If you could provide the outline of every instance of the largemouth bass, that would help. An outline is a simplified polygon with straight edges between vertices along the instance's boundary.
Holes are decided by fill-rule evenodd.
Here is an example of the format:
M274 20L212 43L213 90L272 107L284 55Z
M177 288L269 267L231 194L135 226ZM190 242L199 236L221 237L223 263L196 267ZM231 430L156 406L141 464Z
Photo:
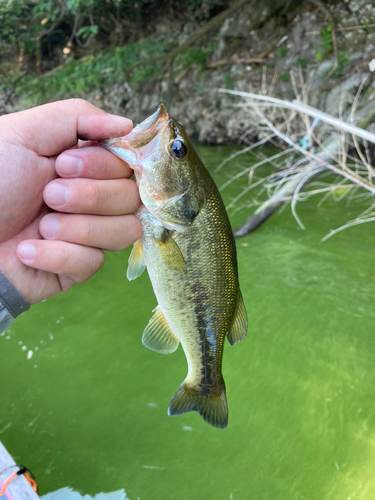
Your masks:
M168 414L172 416L196 410L207 423L219 428L225 428L229 422L224 380L222 374L222 360L225 337L232 345L247 336L247 316L239 286L235 242L223 202L215 184L180 124L170 118L164 105L160 105L156 112L140 124L128 136L107 140L102 145L127 162L134 172L143 205L136 215L142 224L143 234L133 247L129 260L127 275L130 281L141 274L146 266L158 301L158 305L143 334L142 341L145 346L157 352L167 354L175 351L181 341L188 363L188 375L175 394L169 405Z

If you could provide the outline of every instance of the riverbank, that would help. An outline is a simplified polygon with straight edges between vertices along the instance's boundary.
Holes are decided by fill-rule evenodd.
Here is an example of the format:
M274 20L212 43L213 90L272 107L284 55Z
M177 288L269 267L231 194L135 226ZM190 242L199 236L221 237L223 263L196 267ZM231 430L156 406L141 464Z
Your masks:
M83 97L108 111L128 116L137 122L152 113L160 102L165 103L191 136L206 144L229 144L243 140L252 141L259 132L254 127L254 115L238 106L240 99L220 93L221 88L241 90L272 95L291 100L296 99L296 93L308 95L308 103L335 116L348 115L360 85L366 79L359 107L364 111L357 113L369 130L375 132L375 124L371 121L375 112L375 80L369 66L375 55L375 7L363 0L353 0L324 4L320 2L305 2L281 14L266 6L260 11L258 6L246 5L175 57L173 64L166 68L162 59L204 26L195 20L184 23L156 20L152 35L120 47L101 49L97 47L79 59L69 54L59 66L41 75L24 76L15 86L13 94L2 107L7 112L59 98Z

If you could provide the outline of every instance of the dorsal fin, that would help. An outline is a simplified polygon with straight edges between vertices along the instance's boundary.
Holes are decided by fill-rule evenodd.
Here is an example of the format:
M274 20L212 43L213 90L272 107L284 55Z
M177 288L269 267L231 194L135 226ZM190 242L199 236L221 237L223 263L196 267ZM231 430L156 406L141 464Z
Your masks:
M143 333L142 340L143 345L150 349L163 354L168 354L173 352L178 348L179 341L170 329L162 312L160 306L158 306L152 311L156 314L153 315Z
M138 240L134 243L128 262L127 277L129 281L133 280L141 275L145 268L144 253L140 242Z
M229 342L232 345L243 340L246 336L247 332L247 315L241 292L239 292L239 295L234 317L232 323L231 328L227 336Z

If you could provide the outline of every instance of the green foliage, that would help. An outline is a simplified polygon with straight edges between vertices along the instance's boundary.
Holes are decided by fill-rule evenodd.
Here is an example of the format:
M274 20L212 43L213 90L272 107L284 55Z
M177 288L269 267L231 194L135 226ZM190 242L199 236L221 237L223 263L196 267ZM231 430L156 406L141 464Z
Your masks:
M41 41L48 50L53 49L52 45L64 46L69 40L75 43L74 32L77 28L76 35L84 40L91 36L99 36L105 43L111 40L115 28L121 42L128 38L136 36L157 17L185 20L187 15L191 18L208 19L216 14L215 8L221 10L226 7L221 0L207 0L203 2L196 0L189 0L185 2L178 0L138 0L134 2L126 0L0 0L0 45L2 50L7 44L14 50L21 43L25 43L24 50L32 52Z
M306 68L307 66L307 60L304 58L298 58L297 61L297 66L298 66L302 68Z
M332 34L331 35L332 29L332 24L329 24L328 26L321 28L320 33L323 43L318 46L318 47L322 49L317 53L315 57L319 61L323 60L325 56L331 53L332 53L333 49Z
M179 72L184 69L190 67L188 66L194 65L198 67L199 71L204 71L206 68L206 61L209 56L215 51L218 45L217 41L209 43L206 46L190 47L184 50L184 52L178 55L176 59L175 66Z
M232 73L227 72L225 73L223 73L223 79L225 84L225 88L230 89L232 90L234 87L234 83L233 78L231 74Z
M108 88L117 82L121 83L125 82L127 69L141 60L159 56L165 53L168 40L157 41L153 38L143 39L138 42L107 50L95 56L91 55L79 60L73 60L61 69L45 77L39 77L34 74L24 77L17 87L17 91L29 105L36 105L48 100L66 97L83 97L96 89L102 90ZM130 83L135 84L149 81L160 69L160 65L156 63L136 68L131 75Z
M283 82L288 82L292 79L291 78L290 74L286 73L284 73L279 75L279 80Z
M25 34L30 27L24 23L20 23L20 19L24 18L27 19L32 9L25 7L25 2L22 0L0 0L0 45L3 46L7 44L11 45L17 41L22 41Z
M101 15L102 4L97 0L68 0L64 3L60 0L0 0L0 47L10 52L21 47L27 53L34 53L38 48L40 58L43 53L42 47L51 48L56 45L63 47L74 33L84 40L99 33L99 25L93 22L92 10L97 7L97 14ZM77 28L77 22L79 27L77 33L72 32Z
M338 77L344 75L347 67L350 63L349 53L348 52L338 53L338 67L334 73L333 73L332 77ZM324 72L324 76L327 76L330 72L332 68L332 66Z
M194 64L205 68L206 62L207 51L202 47L190 47L185 50L181 55L180 59L184 67Z
M346 68L350 63L349 53L348 52L338 53L338 68L334 75L335 76L342 76L345 72Z
M275 55L279 58L283 58L287 55L289 48L285 46L282 47L276 50Z
M99 29L97 25L93 25L89 26L85 26L80 28L77 32L77 36L81 37L84 39L88 38L90 35L94 35L98 34L98 31Z
M332 37L332 33L331 35L332 29L332 24L327 25L329 26L323 27L320 31L320 35L323 41L323 46L325 50L325 53L328 54L332 53L333 48Z

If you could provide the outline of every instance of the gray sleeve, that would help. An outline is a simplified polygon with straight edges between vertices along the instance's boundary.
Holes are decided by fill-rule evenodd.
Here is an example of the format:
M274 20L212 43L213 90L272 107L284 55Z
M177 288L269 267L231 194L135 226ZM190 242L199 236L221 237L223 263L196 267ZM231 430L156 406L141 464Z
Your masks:
M0 333L6 330L12 323L14 319L23 312L29 309L29 305L22 295L18 291L3 273L0 270Z
M14 318L6 308L0 302L0 334L10 327L14 319Z

